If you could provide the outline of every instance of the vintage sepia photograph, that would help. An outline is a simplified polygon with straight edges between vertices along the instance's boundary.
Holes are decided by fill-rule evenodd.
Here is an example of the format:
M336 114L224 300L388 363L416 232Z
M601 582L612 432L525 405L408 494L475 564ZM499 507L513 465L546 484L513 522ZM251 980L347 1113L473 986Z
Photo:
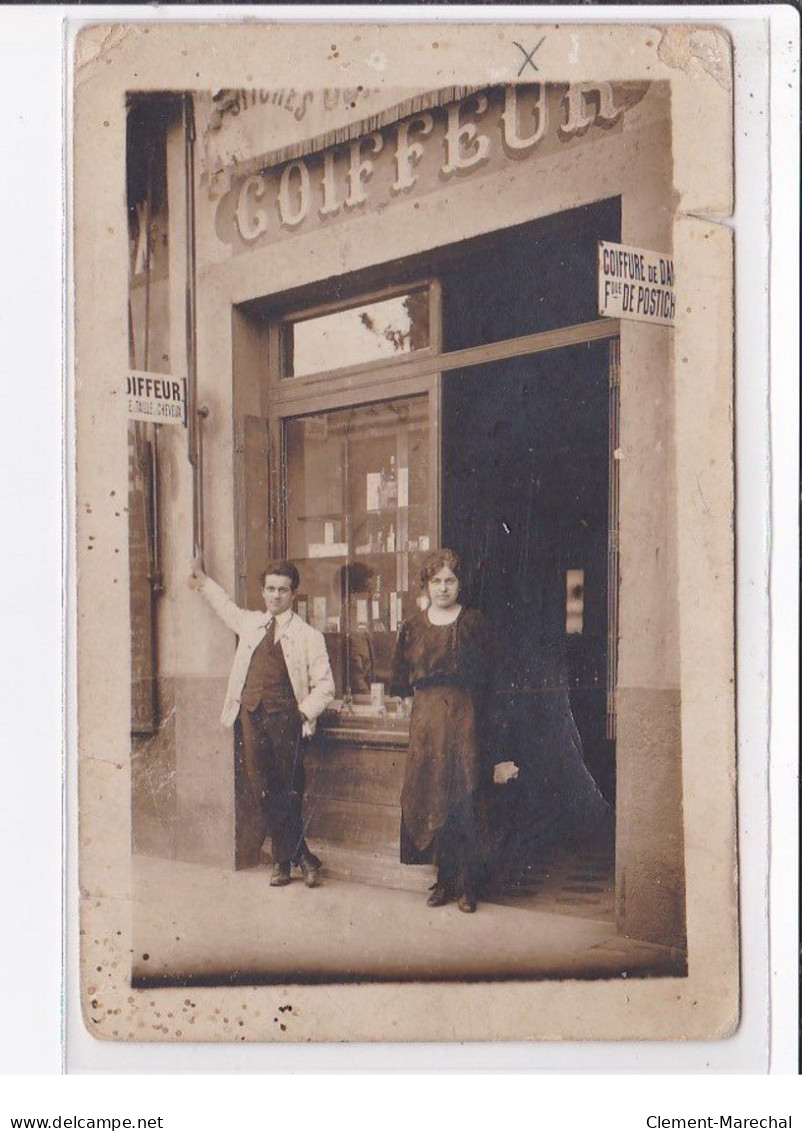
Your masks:
M382 1040L726 1036L738 1019L732 592L732 270L729 232L709 219L732 209L731 56L728 38L711 26L353 25L86 27L77 38L75 67L76 521L83 1018L90 1033L113 1040Z

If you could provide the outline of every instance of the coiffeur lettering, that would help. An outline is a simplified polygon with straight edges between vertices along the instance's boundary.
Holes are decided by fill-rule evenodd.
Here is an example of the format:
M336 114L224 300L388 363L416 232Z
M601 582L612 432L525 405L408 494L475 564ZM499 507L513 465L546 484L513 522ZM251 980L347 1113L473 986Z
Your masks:
M182 402L182 387L180 382L166 378L155 378L136 375L128 375L126 383L126 395L148 398L153 397L168 401Z
M375 157L391 138L391 130L369 133L348 143L345 175L338 178L334 148L324 151L314 170L318 193L313 192L312 175L307 159L300 157L283 165L277 187L265 171L248 177L240 184L234 220L240 237L250 243L268 231L271 206L277 206L280 225L295 230L311 213L315 196L319 200L318 215L325 218L368 202ZM445 107L445 126L441 141L443 151L439 174L444 178L478 169L489 160L493 144L499 144L474 121L466 120L467 113L480 120L489 107L487 95L479 93ZM565 116L557 131L561 140L583 135L593 123L610 126L619 119L624 109L615 107L611 83L570 83L564 96ZM536 98L524 125L520 120L518 87L506 86L503 111L495 125L505 150L518 156L536 146L547 133L546 84L535 84ZM395 175L390 191L392 197L407 192L417 181L416 169L433 137L435 116L429 110L398 122L393 128ZM271 186L276 196L269 200Z

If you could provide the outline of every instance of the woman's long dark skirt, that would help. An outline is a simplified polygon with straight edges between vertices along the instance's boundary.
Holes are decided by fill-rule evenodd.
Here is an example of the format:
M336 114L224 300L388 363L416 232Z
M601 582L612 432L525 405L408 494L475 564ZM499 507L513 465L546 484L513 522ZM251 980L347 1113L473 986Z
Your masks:
M407 864L437 864L439 884L456 892L474 891L488 853L489 840L485 798L486 772L480 746L479 728L474 698L469 690L453 683L416 689L410 728L410 743L402 797L401 862Z

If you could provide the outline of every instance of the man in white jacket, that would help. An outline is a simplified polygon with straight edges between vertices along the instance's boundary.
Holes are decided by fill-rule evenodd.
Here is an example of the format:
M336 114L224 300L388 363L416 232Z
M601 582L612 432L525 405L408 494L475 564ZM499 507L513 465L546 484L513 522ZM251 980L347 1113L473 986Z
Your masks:
M291 865L299 866L308 887L318 886L321 862L306 845L301 811L304 785L303 740L314 732L317 718L334 697L334 682L323 635L293 613L292 604L301 579L296 566L289 561L270 562L262 576L262 591L266 612L240 609L204 571L200 555L193 563L190 587L199 590L219 617L239 638L230 676L221 721L228 727L240 718L246 772L261 806L272 843L273 873L270 882L273 887L291 883Z

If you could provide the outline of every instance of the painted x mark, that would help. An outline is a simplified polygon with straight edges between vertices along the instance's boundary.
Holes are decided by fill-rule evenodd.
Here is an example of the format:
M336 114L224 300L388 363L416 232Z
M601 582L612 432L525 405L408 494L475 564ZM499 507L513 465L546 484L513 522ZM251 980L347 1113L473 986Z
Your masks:
M521 44L516 41L512 41L517 48L521 51L524 56L524 61L521 65L518 72L518 77L520 77L525 68L530 65L535 72L538 72L538 68L532 59L535 53L543 43L545 37L544 35L531 51L527 51Z

